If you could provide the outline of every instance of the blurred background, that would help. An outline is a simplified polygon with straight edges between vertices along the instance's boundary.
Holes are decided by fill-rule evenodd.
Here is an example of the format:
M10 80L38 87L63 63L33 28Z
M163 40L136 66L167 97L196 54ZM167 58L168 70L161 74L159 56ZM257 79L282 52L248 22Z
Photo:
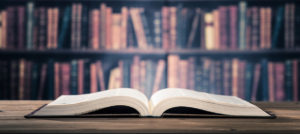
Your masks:
M63 94L78 94L89 93L124 87L133 88L139 90L149 97L158 90L166 88L182 88L216 94L233 95L251 101L298 101L300 95L298 82L300 81L299 61L300 51L300 6L298 0L187 0L1 0L0 5L0 100L48 100L54 99Z

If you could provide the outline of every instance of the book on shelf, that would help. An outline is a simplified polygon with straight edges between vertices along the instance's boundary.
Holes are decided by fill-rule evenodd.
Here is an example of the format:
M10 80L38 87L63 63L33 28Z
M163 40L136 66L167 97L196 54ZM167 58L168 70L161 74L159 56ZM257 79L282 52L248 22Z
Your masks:
M237 97L233 96L218 95L178 88L171 88L163 89L157 92L152 95L150 100L142 93L136 89L124 88L119 88L117 89L111 89L106 91L88 94L74 95L65 95L61 96L52 102L44 106L25 116L26 118L43 117L63 117L78 116L87 114L94 111L103 109L108 107L119 106L123 106L130 107L136 110L141 117L162 117L167 110L178 107L187 107L219 114L226 116L237 117L258 117L269 118L273 116L265 112L258 107L248 102Z
M157 8L137 7L123 6L119 7L111 6L106 3L100 3L99 6L95 7L85 3L76 2L60 6L53 6L39 5L33 2L29 2L25 5L8 5L0 10L0 49L32 49L36 50L49 49L83 49L104 50L133 48L144 49L163 48L164 50L175 49L196 48L206 50L247 50L270 49L290 49L299 47L299 38L299 31L297 27L299 23L299 6L293 2L284 3L278 6L264 6L249 4L245 1L241 1L236 4L222 5L208 9L201 6L193 8L180 3L170 6L164 5Z

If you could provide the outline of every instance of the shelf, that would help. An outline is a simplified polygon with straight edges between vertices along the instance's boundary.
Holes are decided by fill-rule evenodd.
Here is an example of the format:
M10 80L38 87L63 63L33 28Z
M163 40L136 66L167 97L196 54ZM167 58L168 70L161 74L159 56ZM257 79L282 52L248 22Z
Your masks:
M243 50L206 50L192 49L170 50L166 51L161 49L150 49L146 50L134 49L127 49L123 50L0 50L0 58L19 58L26 57L24 58L30 57L34 58L41 57L48 58L52 57L57 58L96 58L106 56L119 57L117 58L124 57L130 57L135 55L153 57L164 57L171 54L175 54L183 56L205 56L218 58L235 57L262 58L260 57L277 58L296 58L300 57L300 50L259 50L255 51Z

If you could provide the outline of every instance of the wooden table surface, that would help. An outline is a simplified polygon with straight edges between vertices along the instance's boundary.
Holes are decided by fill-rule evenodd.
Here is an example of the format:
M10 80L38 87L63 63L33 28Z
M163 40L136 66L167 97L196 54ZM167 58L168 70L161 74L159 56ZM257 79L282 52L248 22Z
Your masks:
M26 119L22 116L31 112L42 105L51 102L49 101L0 101L0 133L74 133L72 132L81 133L159 133L174 133L172 132L181 133L296 133L300 134L300 102L282 102L278 103L256 102L255 104L265 110L270 111L278 117L274 119L224 118L65 118L31 119Z

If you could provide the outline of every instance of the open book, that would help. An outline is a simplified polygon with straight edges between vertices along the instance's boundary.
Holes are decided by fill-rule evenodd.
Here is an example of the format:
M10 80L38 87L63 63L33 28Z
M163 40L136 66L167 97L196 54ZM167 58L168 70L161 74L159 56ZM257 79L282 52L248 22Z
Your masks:
M169 88L160 90L153 94L150 100L141 92L137 90L128 88L120 88L118 89L113 89L95 93L78 95L63 95L58 98L54 101L28 115L27 117L40 117L63 116L73 116L80 115L92 112L101 109L114 106L126 106L130 107L134 109L143 117L147 116L156 117L161 117L163 113L169 109L179 107L185 107L202 110L215 113L224 115L237 116L244 116L249 117L253 116L258 117L267 117L271 116L256 106L235 96L216 95L207 93L184 89L174 88Z

